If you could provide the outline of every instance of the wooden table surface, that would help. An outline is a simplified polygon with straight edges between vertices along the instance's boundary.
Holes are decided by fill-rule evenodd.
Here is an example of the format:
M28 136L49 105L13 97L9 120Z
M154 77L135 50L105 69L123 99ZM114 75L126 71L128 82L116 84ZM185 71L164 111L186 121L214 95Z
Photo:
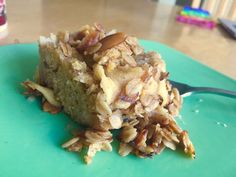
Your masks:
M40 35L47 35L51 32L56 32L60 30L76 31L81 26L87 24L92 24L99 21L105 28L109 30L114 28L127 33L138 37L138 38L158 41L178 50L232 78L236 80L236 40L231 38L219 26L213 30L204 29L176 22L175 17L180 7L163 4L148 0L88 0L90 1L82 0L7 0L8 34L5 38L1 33L0 45L35 42Z

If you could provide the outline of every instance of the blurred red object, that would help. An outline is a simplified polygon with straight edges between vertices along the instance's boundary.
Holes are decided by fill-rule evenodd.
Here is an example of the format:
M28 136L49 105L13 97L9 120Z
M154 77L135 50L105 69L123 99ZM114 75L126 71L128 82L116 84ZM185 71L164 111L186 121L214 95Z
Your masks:
M7 24L6 11L6 1L4 0L0 0L0 31L2 31L6 28Z

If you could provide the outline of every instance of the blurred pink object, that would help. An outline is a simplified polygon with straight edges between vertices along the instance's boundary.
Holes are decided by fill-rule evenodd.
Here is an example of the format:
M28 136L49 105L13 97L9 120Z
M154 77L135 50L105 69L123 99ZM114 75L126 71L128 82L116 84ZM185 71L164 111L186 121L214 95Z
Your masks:
M179 15L179 16L176 17L176 20L182 23L185 23L194 25L205 28L212 29L216 26L216 23L212 20L205 19L193 17Z
M0 0L0 32L5 30L7 28L7 24L6 11L6 1L4 0Z

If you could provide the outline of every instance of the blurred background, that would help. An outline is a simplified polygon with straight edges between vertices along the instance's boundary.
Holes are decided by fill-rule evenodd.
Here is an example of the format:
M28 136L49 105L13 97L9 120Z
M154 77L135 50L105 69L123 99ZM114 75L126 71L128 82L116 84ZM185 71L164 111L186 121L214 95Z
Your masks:
M200 7L207 10L211 13L212 19L217 23L217 18L223 18L236 21L236 0L118 0L40 0L6 0L6 9L8 28L0 32L0 45L20 43L29 43L36 42L40 35L47 35L52 32L56 32L60 30L76 31L83 25L98 22L102 24L106 30L116 29L127 33L142 39L158 41L178 50L232 78L236 79L236 40L232 37L219 25L212 29L204 28L184 23L180 23L176 21L176 17L184 6L188 5L196 8Z

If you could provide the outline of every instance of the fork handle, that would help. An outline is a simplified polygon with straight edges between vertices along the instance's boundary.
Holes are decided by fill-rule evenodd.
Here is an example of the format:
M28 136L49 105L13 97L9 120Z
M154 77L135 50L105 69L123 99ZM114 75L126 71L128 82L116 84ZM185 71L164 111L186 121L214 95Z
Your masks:
M231 91L217 88L205 87L191 87L191 91L198 93L209 93L216 94L229 97L232 98L236 98L236 93L235 91Z

